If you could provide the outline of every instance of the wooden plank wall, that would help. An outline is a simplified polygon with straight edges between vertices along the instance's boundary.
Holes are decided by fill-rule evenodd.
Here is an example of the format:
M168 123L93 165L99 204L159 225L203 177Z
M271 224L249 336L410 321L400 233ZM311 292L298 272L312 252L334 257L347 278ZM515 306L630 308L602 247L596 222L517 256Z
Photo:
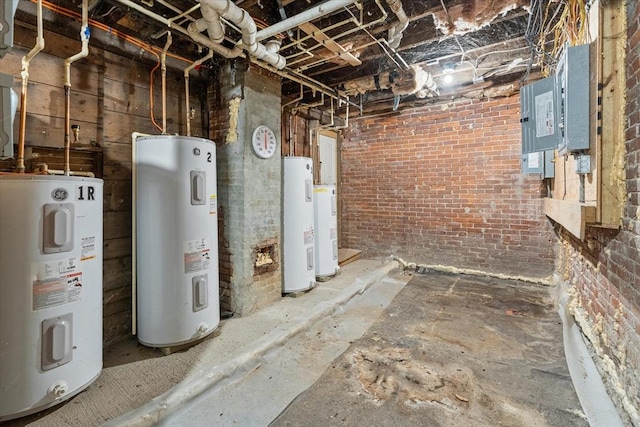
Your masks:
M132 274L131 247L132 243L131 216L131 132L159 134L150 119L149 73L156 63L154 55L143 53L135 57L119 55L90 45L89 56L73 64L71 71L71 124L80 124L80 142L75 151L88 151L98 163L93 169L104 182L104 344L108 345L127 338L131 333ZM46 154L50 168L58 168L64 141L64 117L63 60L80 50L80 42L45 31L46 48L31 62L27 106L26 136L27 156ZM182 70L167 69L167 134L186 134L186 113L184 80ZM16 22L14 47L0 62L1 72L14 75L14 89L20 94L20 79L21 59L31 48L35 39L35 32L31 26ZM201 94L206 93L205 79L191 77L190 103L197 111L201 110ZM161 125L161 76L159 68L154 75L154 97L156 122ZM197 113L191 123L192 136L207 136L200 114ZM17 143L19 115L18 111L15 127L15 139ZM8 162L4 161L0 166L7 168ZM72 167L81 163L72 161Z

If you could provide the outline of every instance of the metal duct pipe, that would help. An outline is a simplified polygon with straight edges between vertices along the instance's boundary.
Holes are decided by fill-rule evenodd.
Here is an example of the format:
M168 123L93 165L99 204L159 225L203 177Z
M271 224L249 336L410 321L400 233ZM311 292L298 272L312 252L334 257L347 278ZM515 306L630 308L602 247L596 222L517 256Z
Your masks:
M330 0L326 2L305 11L292 17L279 22L260 31L256 35L256 40L259 41L275 36L277 34L294 28L301 24L308 22L355 3L358 0Z
M189 73L191 70L205 62L207 60L213 58L213 52L211 49L208 54L204 57L198 60L197 60L187 67L186 67L184 71L185 85L186 113L186 135L191 137L191 124L190 102Z
M166 116L166 55L169 48L172 43L172 36L170 30L167 34L167 39L164 47L161 53L161 71L162 93L162 133L163 135L166 134L166 125L167 121Z
M223 34L220 22L220 16L239 26L242 33L242 41L243 45L252 56L264 61L278 69L283 69L286 64L286 60L280 55L274 52L271 52L263 45L257 41L256 36L257 27L251 16L244 9L237 7L234 3L229 0L201 0L201 10L204 18L207 22L207 31L212 31L209 35L212 41L220 40ZM195 27L200 29L203 25L196 22Z
M22 83L20 109L19 138L16 171L20 173L25 173L24 158L24 154L26 127L26 115L27 93L29 74L29 66L30 62L45 46L45 41L43 35L42 0L37 0L37 32L36 43L32 49L22 59L22 64L21 75Z
M65 59L64 64L65 77L64 75L65 108L64 153L64 175L70 176L70 92L71 88L70 75L71 64L78 60L88 56L88 44L90 35L90 31L88 25L88 0L82 0L82 24L80 32L80 36L82 45L80 52L72 56Z
M386 0L390 8L395 14L400 21L389 30L388 39L388 45L393 49L397 49L401 41L403 35L403 31L408 27L409 20L403 8L401 0Z

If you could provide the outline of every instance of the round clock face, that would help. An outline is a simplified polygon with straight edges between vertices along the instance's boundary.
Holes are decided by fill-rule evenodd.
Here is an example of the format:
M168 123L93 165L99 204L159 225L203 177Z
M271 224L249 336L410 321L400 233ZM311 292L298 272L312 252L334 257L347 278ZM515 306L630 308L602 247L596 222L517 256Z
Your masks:
M271 157L275 153L277 146L277 141L274 132L268 127L264 125L260 125L254 130L252 138L252 146L255 153L260 157L265 159Z

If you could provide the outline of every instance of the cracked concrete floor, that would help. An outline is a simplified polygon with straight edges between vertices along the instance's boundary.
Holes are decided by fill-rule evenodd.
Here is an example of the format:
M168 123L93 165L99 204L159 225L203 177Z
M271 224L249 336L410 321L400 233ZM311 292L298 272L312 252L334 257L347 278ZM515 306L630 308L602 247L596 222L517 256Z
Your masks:
M576 395L565 360L562 342L562 325L548 287L520 282L470 276L430 273L416 276L400 292L368 331L333 362L316 383L300 395L272 422L272 426L484 426L589 426Z

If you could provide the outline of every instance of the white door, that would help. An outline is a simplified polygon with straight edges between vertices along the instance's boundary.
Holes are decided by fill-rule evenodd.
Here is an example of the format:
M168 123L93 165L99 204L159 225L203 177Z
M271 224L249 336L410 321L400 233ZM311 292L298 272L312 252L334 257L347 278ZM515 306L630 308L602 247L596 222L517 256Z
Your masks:
M333 185L337 185L337 140L335 135L320 133L318 140L319 151L320 171L320 184Z

